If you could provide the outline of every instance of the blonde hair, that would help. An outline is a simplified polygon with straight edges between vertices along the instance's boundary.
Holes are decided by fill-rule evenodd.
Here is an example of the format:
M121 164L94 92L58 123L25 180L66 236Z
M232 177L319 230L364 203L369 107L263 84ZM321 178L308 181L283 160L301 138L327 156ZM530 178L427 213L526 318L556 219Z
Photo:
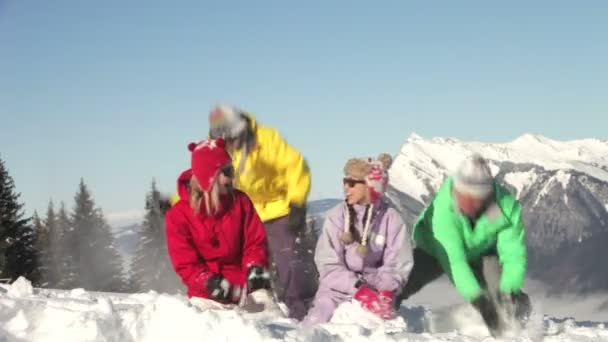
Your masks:
M218 181L219 177L215 177L215 179L211 186L210 192L205 192L200 186L200 185L193 175L190 180L190 205L193 211L198 215L200 214L201 202L204 201L205 214L208 216L215 216L219 211L221 206L220 202L220 198Z

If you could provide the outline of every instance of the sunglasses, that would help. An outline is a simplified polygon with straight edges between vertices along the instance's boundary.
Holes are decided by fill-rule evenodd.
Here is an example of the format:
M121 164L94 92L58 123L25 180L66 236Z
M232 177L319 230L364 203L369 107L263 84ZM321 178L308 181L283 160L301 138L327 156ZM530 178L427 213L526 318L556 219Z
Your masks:
M220 171L223 175L227 177L232 178L234 177L235 171L234 167L232 165L228 165L228 166L223 167Z
M352 188L353 187L357 184L363 184L367 183L363 180L358 180L350 178L343 178L343 184L346 185L347 185Z

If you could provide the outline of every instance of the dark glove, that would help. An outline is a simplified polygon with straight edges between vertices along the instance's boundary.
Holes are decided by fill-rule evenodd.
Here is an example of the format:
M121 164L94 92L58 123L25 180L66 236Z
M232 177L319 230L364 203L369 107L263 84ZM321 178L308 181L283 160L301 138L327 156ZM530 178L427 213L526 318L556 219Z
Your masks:
M291 205L288 217L288 227L294 232L298 232L305 229L306 222L306 213L307 209L306 206L299 206Z
M252 266L248 269L247 278L247 285L249 290L254 291L260 289L270 289L270 275L269 271L264 268L260 266Z
M483 319L491 334L494 336L500 335L501 330L500 323L496 307L489 297L485 293L480 296L472 301L472 305L479 311Z
M519 320L523 320L527 319L531 311L531 302L529 296L525 293L521 291L511 293L510 297L513 304L515 308L515 318Z
M221 301L227 300L231 298L232 286L225 278L218 274L214 274L207 280L206 284L207 290L209 294L210 298Z

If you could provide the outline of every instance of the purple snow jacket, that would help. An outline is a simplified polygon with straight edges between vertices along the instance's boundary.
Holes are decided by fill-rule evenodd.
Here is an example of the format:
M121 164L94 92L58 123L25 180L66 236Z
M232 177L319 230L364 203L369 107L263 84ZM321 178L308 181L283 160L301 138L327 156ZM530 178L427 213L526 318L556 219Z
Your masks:
M347 245L341 239L341 235L344 230L345 213L348 209L344 203L339 204L328 212L323 229L318 241L315 253L315 262L320 275L319 288L311 309L305 320L306 325L328 322L339 304L352 298L356 291L355 284L360 279L379 291L384 290L393 291L398 294L407 281L413 265L412 249L408 230L398 212L387 204L383 198L376 202L373 212L368 241L368 253L364 258L357 254L358 241ZM365 206L359 205L353 205L357 216L355 222L355 228L362 236Z

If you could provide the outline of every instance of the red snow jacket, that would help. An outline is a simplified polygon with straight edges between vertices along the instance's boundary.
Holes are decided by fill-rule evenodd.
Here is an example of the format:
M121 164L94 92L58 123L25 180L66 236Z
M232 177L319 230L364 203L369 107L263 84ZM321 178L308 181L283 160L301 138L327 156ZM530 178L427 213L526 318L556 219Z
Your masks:
M268 268L268 255L265 231L262 223L252 203L245 193L235 190L232 197L226 197L222 199L223 209L216 217L209 217L202 213L198 215L194 213L190 206L187 185L192 174L191 170L185 170L178 179L178 191L180 199L167 213L165 218L166 226L166 235L168 251L174 269L187 287L187 293L189 297L209 297L206 287L206 280L215 273L219 273L233 285L242 287L246 281L246 274L249 267L253 264Z

